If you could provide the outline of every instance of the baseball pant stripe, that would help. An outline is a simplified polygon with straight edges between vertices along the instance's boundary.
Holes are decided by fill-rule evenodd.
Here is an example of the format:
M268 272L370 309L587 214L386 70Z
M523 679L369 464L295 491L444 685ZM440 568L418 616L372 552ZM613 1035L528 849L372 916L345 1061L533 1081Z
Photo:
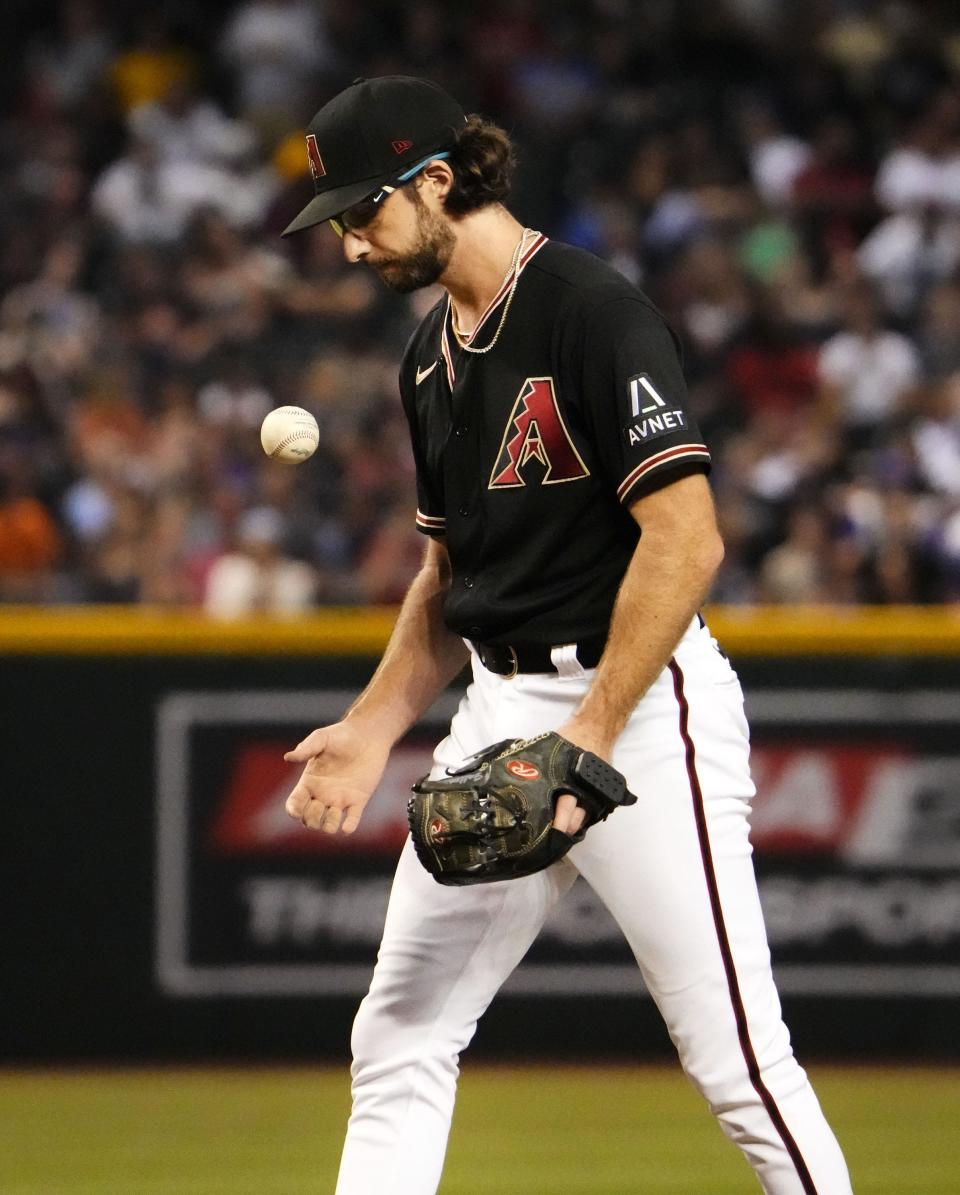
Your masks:
M735 1019L740 1045L750 1080L772 1121L796 1169L806 1195L817 1195L817 1190L807 1165L794 1138L788 1128L774 1098L762 1080L757 1056L750 1038L746 1014L723 914L707 828L702 791L697 773L695 748L689 729L689 707L685 696L683 671L673 658L669 664L679 711L679 725L686 756L686 768L689 781L701 855L713 918Z

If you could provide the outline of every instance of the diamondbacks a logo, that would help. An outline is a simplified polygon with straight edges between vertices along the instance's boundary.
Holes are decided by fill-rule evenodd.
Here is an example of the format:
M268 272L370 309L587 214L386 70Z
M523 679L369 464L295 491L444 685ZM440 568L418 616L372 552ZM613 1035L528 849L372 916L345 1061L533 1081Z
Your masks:
M315 183L320 181L327 173L321 156L318 147L315 134L307 134L306 139L308 162L310 172Z
M537 459L545 471L541 479L542 485L553 484L589 477L589 472L573 442L560 414L552 377L526 379L515 401L504 434L498 457L492 472L488 488L512 488L526 485L522 471L531 459Z
M539 779L540 774L539 769L533 764L527 761L521 760L512 760L507 763L506 769L510 774L519 779L527 781Z

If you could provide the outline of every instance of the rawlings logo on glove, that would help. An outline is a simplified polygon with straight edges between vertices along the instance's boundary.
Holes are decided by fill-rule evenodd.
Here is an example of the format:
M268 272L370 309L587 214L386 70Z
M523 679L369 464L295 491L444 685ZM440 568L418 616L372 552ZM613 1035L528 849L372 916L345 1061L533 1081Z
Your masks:
M528 740L504 740L485 749L435 781L425 777L415 784L407 809L413 841L420 861L441 885L459 885L490 882L532 874L552 864L583 838L590 826L606 818L617 806L634 804L638 798L628 791L622 774L596 755L582 749L552 731ZM587 813L582 828L571 836L552 827L557 796L571 792Z

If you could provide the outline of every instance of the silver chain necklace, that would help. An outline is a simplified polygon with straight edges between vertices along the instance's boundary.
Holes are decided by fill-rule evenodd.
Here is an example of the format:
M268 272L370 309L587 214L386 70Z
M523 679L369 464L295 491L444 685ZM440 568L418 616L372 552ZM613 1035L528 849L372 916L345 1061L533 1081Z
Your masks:
M539 237L540 233L525 227L514 253L510 270L506 277L512 276L512 282L504 304L499 322L492 338L484 348L473 348L461 335L456 324L456 316L450 299L451 319L451 329L460 348L467 352L479 355L487 353L493 349L497 342L505 323L519 280L519 263L529 236Z

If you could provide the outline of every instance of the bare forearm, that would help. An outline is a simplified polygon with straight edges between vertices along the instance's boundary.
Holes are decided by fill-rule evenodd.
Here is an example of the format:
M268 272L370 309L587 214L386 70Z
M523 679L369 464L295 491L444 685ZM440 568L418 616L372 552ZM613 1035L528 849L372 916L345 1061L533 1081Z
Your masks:
M688 625L707 594L714 571L678 558L658 559L654 568L647 551L638 550L622 583L614 612L606 648L592 685L576 714L576 720L596 734L599 740L612 744L639 700L664 668Z
M636 514L644 529L615 602L607 644L592 685L567 729L576 734L578 743L606 755L640 699L664 668L690 622L705 598L724 551L716 528L705 482L700 476L673 485L669 497L652 495L648 505Z
M468 658L468 651L462 640L446 628L442 620L442 605L448 582L444 558L432 544L424 565L407 592L388 645L374 676L347 714L348 718L363 721L376 729L376 733L391 742L396 742L458 673Z

